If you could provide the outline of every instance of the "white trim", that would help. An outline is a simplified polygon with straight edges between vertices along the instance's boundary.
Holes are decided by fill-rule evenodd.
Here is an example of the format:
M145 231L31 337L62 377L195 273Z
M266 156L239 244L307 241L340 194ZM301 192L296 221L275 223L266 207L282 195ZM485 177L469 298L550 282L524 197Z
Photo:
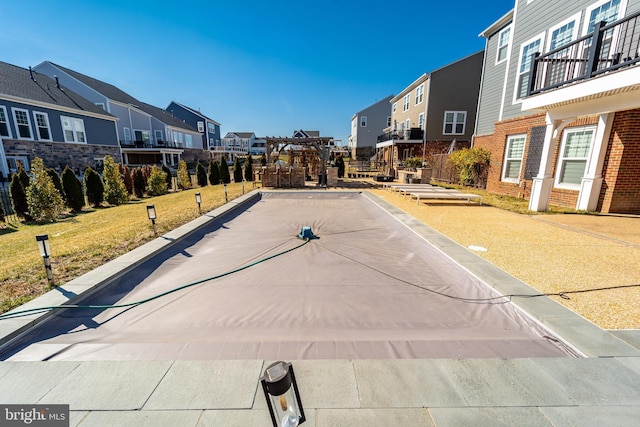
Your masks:
M55 104L51 104L24 98L4 94L0 94L0 99L11 102L15 102L33 107L45 108L66 113L76 114L84 116L109 120L116 122L118 118L111 115L107 116L105 115L84 110L75 109L70 107L66 107Z
M409 111L410 107L410 101L411 103L410 97L411 99L411 93L408 93L403 96L403 112Z
M590 5L586 8L582 28L582 36L587 35L588 33L588 29L590 16L593 10L613 0L600 0ZM624 17L626 13L627 7L627 0L621 0L620 2L618 11L616 17L616 21Z
M508 135L505 147L501 177L501 182L517 183L519 182L523 164L524 162L524 152L527 142L527 134L515 134L513 135ZM508 153L511 142L518 139L523 139L522 151L521 155L519 159L515 157L509 158ZM511 177L507 178L505 175L507 171L507 166L509 162L519 160L520 165L517 176L516 178Z
M0 109L4 110L5 122L7 128L7 132L10 134L7 136L4 138L13 139L13 137L9 119L9 114L7 109L5 105L0 105ZM4 136L0 135L0 139Z
M495 65L500 64L508 60L510 55L513 37L513 25L509 24L500 31L497 36L497 41ZM506 43L506 54L503 59L499 59L499 55L502 47L505 47L500 45L502 34L507 31L509 31L509 35Z
M34 120L37 137L38 140L43 141L52 141L53 139L52 133L51 130L50 121L47 113L39 111L32 111L33 117L34 115ZM37 116L35 115L41 115L45 117L46 121L46 127L49 135L48 139L41 138L40 133L40 127L38 124Z
M591 132L591 138L589 145L588 152L584 158L570 158L573 159L579 159L580 161L584 159L585 163L585 169L581 178L584 178L587 168L590 159L593 151L595 137L597 129L597 125L587 125L575 127L565 129L562 136L562 140L558 154L556 169L554 180L554 187L559 189L580 190L581 186L581 183L577 183L573 184L560 182L561 173L563 169L563 165L566 159L563 153L565 149L567 140L569 134L583 132Z
M421 83L416 89L416 93L415 97L416 97L415 101L415 105L418 105L422 103L424 98L424 83Z
M551 51L552 33L556 30L574 21L574 27L571 35L570 42L576 39L579 30L580 20L582 12L581 11L577 13L566 19L551 27L548 31L549 36L546 45L546 52ZM561 46L557 46L557 48Z
M522 99L519 95L520 84L521 76L529 72L530 68L527 71L523 72L520 71L522 67L523 63L523 56L525 47L535 44L538 40L540 41L539 46L539 52L543 52L545 41L545 31L527 40L520 45L517 68L516 69L516 74L514 84L513 100L513 104L516 104L522 102ZM528 52L529 56L535 52Z
M464 135L466 128L467 115L467 111L454 111L448 110L444 112L442 135ZM460 123L457 120L459 114L464 114L464 119L462 123L462 132L456 132L456 125ZM451 122L447 122L447 114L449 113L453 114L453 121ZM452 125L452 132L446 132L446 125L449 123Z
M16 134L17 139L22 140L34 140L33 135L33 131L31 123L31 118L29 114L29 110L27 109L15 107L11 107L12 115L13 117ZM24 112L28 123L27 124L29 132L29 137L25 137L21 136L20 130L16 114L16 112Z

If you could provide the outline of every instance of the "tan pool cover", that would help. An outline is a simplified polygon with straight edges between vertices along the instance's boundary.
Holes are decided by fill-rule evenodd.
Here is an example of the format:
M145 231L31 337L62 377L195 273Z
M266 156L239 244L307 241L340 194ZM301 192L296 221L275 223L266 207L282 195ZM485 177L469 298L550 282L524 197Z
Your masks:
M137 301L182 285L226 272L302 244L296 236L303 226L309 226L318 238L300 248L222 278L213 280L130 309L67 310L31 332L19 346L1 357L18 360L284 359L430 358L523 357L567 356L565 347L546 337L547 333L510 304L490 304L479 301L459 301L430 291L474 300L497 296L487 287L363 195L356 193L310 192L264 193L260 200L237 213L222 218L176 246L174 250L152 259L84 304L110 304Z

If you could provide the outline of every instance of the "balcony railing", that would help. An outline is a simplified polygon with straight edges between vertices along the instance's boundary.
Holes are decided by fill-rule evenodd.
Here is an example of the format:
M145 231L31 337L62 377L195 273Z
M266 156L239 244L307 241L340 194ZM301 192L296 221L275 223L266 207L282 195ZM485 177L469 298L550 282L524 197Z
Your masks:
M126 142L121 140L119 145L123 148L149 148L153 149L160 148L182 148L184 147L175 142L171 141L165 141L161 140L155 141L132 141Z
M532 65L529 74L522 77L528 78L528 83L526 96L533 95L579 81L589 79L625 67L640 63L640 11L628 17L608 24L601 22L596 24L593 33L584 36L568 44L544 54L537 53L533 55Z
M400 130L395 130L386 132L378 137L377 140L379 142L394 140L423 140L423 130L419 128L410 128L412 129Z

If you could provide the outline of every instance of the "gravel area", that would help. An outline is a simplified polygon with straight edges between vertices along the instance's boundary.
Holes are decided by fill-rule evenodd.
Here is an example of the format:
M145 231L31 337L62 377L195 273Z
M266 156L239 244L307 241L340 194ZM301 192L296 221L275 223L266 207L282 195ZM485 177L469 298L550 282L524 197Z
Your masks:
M551 297L604 329L640 329L640 218L631 216L587 215L571 214L525 215L504 211L496 208L463 202L427 201L415 202L386 190L372 188L372 193L382 198L464 246L481 247L487 251L475 251L480 256L541 292L551 293L621 286L625 288L570 294L568 300L558 297Z

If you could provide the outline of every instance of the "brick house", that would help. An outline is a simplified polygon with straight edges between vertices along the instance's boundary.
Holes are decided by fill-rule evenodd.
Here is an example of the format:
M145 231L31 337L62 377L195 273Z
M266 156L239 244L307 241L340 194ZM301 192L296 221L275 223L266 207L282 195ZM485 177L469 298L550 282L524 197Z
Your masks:
M473 146L491 150L491 165L487 185L487 191L528 199L531 211L545 211L551 205L570 207L580 211L594 211L606 213L640 213L640 62L638 46L640 38L640 0L586 0L567 3L538 0L517 0L513 9L480 34L486 41L486 51Z

